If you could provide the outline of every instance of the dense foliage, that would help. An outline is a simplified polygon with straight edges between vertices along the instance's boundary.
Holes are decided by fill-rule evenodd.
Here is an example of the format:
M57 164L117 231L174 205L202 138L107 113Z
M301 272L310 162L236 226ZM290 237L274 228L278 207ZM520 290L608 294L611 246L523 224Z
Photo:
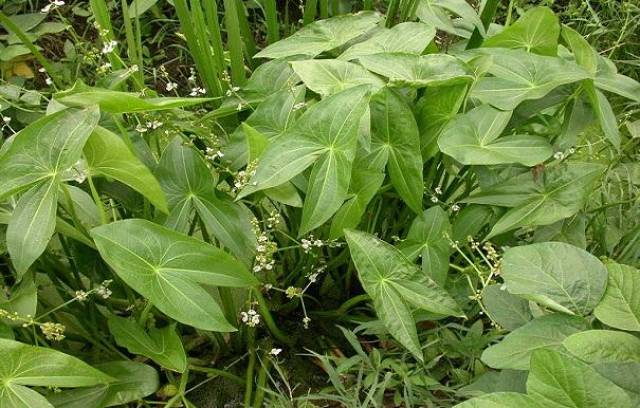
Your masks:
M98 0L74 5L74 26L61 27L65 2L51 1L41 13L0 14L4 82L0 89L5 138L0 148L0 249L5 262L0 271L0 407L140 407L297 406L514 408L630 408L640 405L640 202L640 109L640 86L634 66L608 57L634 52L621 40L603 54L548 7L518 8L489 0L475 8L462 0L391 1L375 10L371 1L355 14L322 0L276 12L276 2L265 0L256 5L264 14L264 31L244 3L225 0L222 24L216 2L175 0L174 4L153 1L113 4ZM155 66L149 50L163 43L143 42L144 14L163 15L169 8L178 18L182 51L190 54L195 67ZM65 60L55 61L39 39L62 32L72 33L64 43ZM119 51L114 8L121 11L127 52ZM93 44L76 35L81 28L99 33ZM288 21L299 12L301 28ZM100 46L81 58L77 52ZM44 21L55 12L60 21Z

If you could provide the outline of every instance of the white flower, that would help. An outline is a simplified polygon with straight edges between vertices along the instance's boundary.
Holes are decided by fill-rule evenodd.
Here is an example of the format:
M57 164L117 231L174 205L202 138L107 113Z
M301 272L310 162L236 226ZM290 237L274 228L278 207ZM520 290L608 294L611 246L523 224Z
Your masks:
M53 85L53 80L49 77L48 76L45 80L46 85L50 86Z
M442 194L442 191L440 186L439 186L435 188L435 194L438 195Z
M270 355L277 356L282 352L282 349L278 348L272 348L269 353Z
M61 0L50 0L50 3L43 8L41 10L42 13L48 13L52 10L56 9L58 7L62 6L66 3L65 2Z
M110 41L104 44L102 50L101 49L102 54L108 54L114 51L115 47L118 45L117 41L113 40Z
M557 151L559 152L554 153L553 157L557 160L561 160L564 159L565 156L563 152Z
M311 319L307 316L305 316L302 321L305 329L307 329L309 328L309 324L311 321Z
M38 72L43 73L47 72L46 71L44 67L40 67L39 69L38 67Z
M174 82L168 82L165 87L166 91L168 91L170 92L178 88L178 84Z
M206 94L206 90L204 88L198 87L194 87L190 90L192 91L188 94L191 96L196 96L199 94Z
M140 133L143 133L148 131L148 129L147 127L140 124L136 126L135 130Z
M7 116L3 116L2 119L5 124L9 124L11 122L12 118Z
M306 104L305 102L301 102L299 103L295 103L297 104L293 105L292 110L295 111L300 109L303 108Z
M79 290L75 292L75 299L76 299L81 302L86 300L88 297L88 293L84 291L80 290Z
M242 312L240 313L241 317L241 321L250 327L254 327L258 325L260 322L260 316L255 310L251 309L246 312Z
M437 203L438 201L438 200L437 196L433 195L435 196L432 196L430 200L432 201L430 202Z
M460 210L460 206L458 204L454 204L451 206L451 210L455 212L458 212Z

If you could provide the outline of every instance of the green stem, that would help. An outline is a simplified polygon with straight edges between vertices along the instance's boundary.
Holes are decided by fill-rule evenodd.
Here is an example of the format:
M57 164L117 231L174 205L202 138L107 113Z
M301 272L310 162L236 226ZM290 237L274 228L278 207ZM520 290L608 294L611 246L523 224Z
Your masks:
M92 175L88 171L87 177L92 197L98 208L101 224L103 225L108 223L108 219L106 214L106 210L103 202L93 182Z
M251 399L253 387L255 366L256 359L255 342L255 330L252 328L248 328L248 346L249 360L247 369L246 374L245 389L244 398L244 407L251 407Z
M261 360L262 363L260 371L258 375L257 387L253 404L253 408L261 408L263 405L263 403L265 392L267 376L270 362L270 359Z
M207 374L211 376L218 376L223 377L242 385L245 385L245 380L240 377L233 374L227 371L213 368L197 366L193 365L189 365L189 369L193 371L202 372Z
M276 339L284 344L290 345L293 344L293 339L285 334L277 327L266 302L260 291L256 290L254 294L258 303L259 309L263 319L267 327L272 334Z
M496 13L499 2L499 0L487 0L483 9L481 13L480 18L485 29L487 31ZM467 45L466 49L471 49L480 47L483 41L482 35L476 27Z

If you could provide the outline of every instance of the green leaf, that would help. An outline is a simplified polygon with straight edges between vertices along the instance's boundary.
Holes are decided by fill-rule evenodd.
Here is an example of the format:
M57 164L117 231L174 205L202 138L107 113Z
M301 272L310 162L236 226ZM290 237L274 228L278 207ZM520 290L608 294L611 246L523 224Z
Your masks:
M594 82L596 87L609 92L615 93L638 103L640 103L640 83L629 77L621 74L610 72L605 73L599 73L595 78Z
M370 38L362 42L354 44L339 56L339 60L349 61L367 55L382 53L391 53L396 52L420 55L435 36L436 32L434 28L428 24L412 22L405 22L396 25L390 29L383 29L375 34Z
M624 390L599 374L592 368L576 359L552 350L538 350L531 357L531 368L527 383L528 394L532 396L540 405L550 408L608 408L612 407L631 408L632 404Z
M372 154L382 154L375 151L384 151L384 155L388 157L387 168L392 184L400 196L414 212L418 214L422 212L423 184L422 174L423 162L420 153L420 143L419 134L416 122L410 108L398 94L390 89L386 88L372 97L370 104L372 137Z
M511 248L504 252L501 274L510 293L533 300L553 309L567 313L585 316L591 312L603 296L607 281L607 271L603 264L594 256L582 249L568 244L557 242L545 242Z
M131 219L108 224L93 229L91 233L102 257L127 284L154 304L159 310L178 321L204 330L221 331L226 332L236 330L225 319L215 300L199 284L210 286L247 287L256 285L257 281L242 264L223 251L199 240L173 231L145 220Z
M353 167L349 189L350 198L343 204L333 217L330 230L330 237L335 240L343 235L345 229L358 227L365 212L367 206L381 187L385 177L384 171L373 168L368 168L363 164L356 161Z
M620 150L621 139L615 114L609 102L602 92L595 89L592 85L588 84L585 88L594 112L600 123L600 126L605 136L616 149Z
M256 191L280 185L294 177L323 156L323 161L316 164L314 174L318 177L327 177L325 185L324 179L310 179L316 190L312 193L317 197L327 193L335 198L336 202L345 198L346 190L341 190L344 186L348 187L348 177L338 185L330 184L330 177L335 175L339 165L341 174L345 171L347 162L350 168L356 150L358 128L368 102L368 86L357 86L327 97L307 110L291 128L270 144L260 159L255 174L245 188L238 194L239 199ZM305 211L310 219L323 219L327 212L321 217L311 217L312 207ZM315 228L312 222L307 228ZM341 202L335 208L335 213Z
M467 92L467 84L459 84L457 85L427 88L424 95L418 102L416 108L416 117L420 133L420 142L423 160L427 160L434 156L438 151L437 139L443 129L456 115L460 109L465 99Z
M270 45L256 54L254 58L279 58L297 55L302 55L313 57L341 46L372 29L379 22L381 17L378 13L370 12L361 12L357 14L339 16L324 20L317 21L305 26L288 37Z
M460 84L470 82L473 78L468 74L464 63L454 56L442 54L420 55L401 53L382 53L359 57L359 61L366 69L389 78L389 86L396 87L408 87L417 88Z
M604 169L602 165L593 163L569 162L564 165L546 169L540 181L530 173L525 173L514 177L482 192L472 194L464 202L513 207L504 214L493 227L486 239L520 227L551 224L574 215L583 208L592 190L592 186L601 175Z
M181 137L176 137L165 149L155 173L167 198L168 205L171 212L167 225L177 227L181 232L188 222L192 209L196 210L204 223L208 232L214 236L227 248L240 258L247 259L251 257L255 248L255 237L251 230L250 219L239 204L233 203L231 199L215 193L215 181L203 158L192 147L184 145Z
M562 343L568 336L586 329L588 324L582 319L577 317L558 314L552 314L537 318L518 328L503 338L501 342L484 350L481 358L484 363L493 368L500 369L512 369L525 370L529 369L531 356L534 351L545 348L545 349L562 350Z
M482 292L482 300L489 316L498 324L506 330L513 331L531 321L533 317L530 310L528 301L519 297L512 295L507 290L503 289L501 284L494 284L486 287Z
M458 20L452 20L447 13L449 12L459 16L463 22L478 29L483 36L485 35L485 30L481 20L472 6L464 0L422 0L418 2L416 10L416 15L423 21L439 29L455 35L468 37L472 34L463 29L459 28Z
M606 330L589 330L571 335L563 341L563 346L575 356L590 364L608 362L631 362L640 363L640 339L633 335L625 332Z
M582 68L576 64L559 58L535 55L522 50L489 48L478 50L484 55L489 55L493 57L493 63L487 71L494 76L481 78L474 87L472 96L501 110L514 110L522 101L542 98L557 87L589 78L589 74Z
M76 163L80 158L83 146L99 120L99 112L94 106L83 110L68 109L44 117L34 122L16 134L14 138L4 143L3 148L4 153L0 157L0 199L4 198L22 190L38 182L61 174Z
M115 179L129 186L144 196L161 211L168 213L166 200L160 185L149 169L132 153L122 139L107 129L97 126L85 144L84 151L90 173L94 176L98 175Z
M447 315L462 316L462 312L454 300L430 278L413 265L399 250L367 233L353 230L346 230L345 234L353 261L364 289L374 301L374 308L390 334L422 361L422 355L415 325L409 305L435 313Z
M451 235L451 227L446 212L437 205L426 210L421 214L415 218L411 225L406 238L398 247L408 259L413 260L419 257L422 263L422 271L433 279L439 286L444 287L446 282L449 268L449 260L451 249L449 243L445 237Z
M598 54L582 36L580 33L565 25L562 26L561 34L562 38L572 52L577 63L591 74L595 76L598 66Z
M560 27L559 20L552 10L546 7L536 7L530 9L514 23L499 33L487 39L483 42L483 47L514 48L523 49L527 51L542 55L553 56L557 56L557 48L560 31Z
M144 112L173 109L191 106L208 102L213 100L213 98L175 97L160 97L144 98L142 94L117 91L100 88L90 87L79 82L76 82L72 89L56 93L54 97L56 101L64 105L74 107L82 107L98 105L101 111L111 113L121 113Z
M552 148L546 139L540 136L521 134L508 135L500 137L511 118L511 112L500 111L488 105L482 105L463 114L457 116L442 132L438 140L440 150L465 165L488 165L517 163L529 166L533 166L543 162L553 154Z
M175 324L172 324L159 329L154 327L147 331L133 320L115 316L111 316L108 321L109 329L119 346L124 347L131 353L146 356L165 368L182 373L186 370L187 366L186 356L180 336L177 334Z
M34 279L33 274L26 274L19 283L14 285L11 289L10 295L6 299L4 295L0 295L0 308L10 313L16 313L20 316L26 316L28 315L35 316L36 314L38 303L38 288ZM3 322L9 326L21 326L23 322L7 319L0 320L0 326Z
M480 396L469 400L455 406L454 408L542 408L536 401L535 399L525 394L513 392L499 392Z
M55 176L37 184L21 196L16 205L7 229L7 247L13 264L20 278L45 250L55 230L56 222L58 180Z
M640 331L640 292L638 289L640 286L640 271L630 266L616 263L607 263L608 277L608 282L605 293L602 299L595 309L594 314L597 319L610 326L621 330Z
M371 73L359 65L345 61L330 59L316 60L295 61L291 63L294 70L308 88L322 96L327 96L358 85L370 85L374 90L382 87L386 84L379 77Z
M0 348L3 358L0 364L0 406L5 407L31 408L48 407L52 406L44 397L25 386L50 387L88 387L100 384L106 384L113 380L111 377L93 368L77 358L52 349L32 346L11 340L0 339Z
M64 408L98 408L122 405L139 400L156 392L159 386L158 372L152 366L133 361L116 361L95 365L99 370L113 377L114 381L108 384L89 388L60 391L49 394L47 398L55 407Z

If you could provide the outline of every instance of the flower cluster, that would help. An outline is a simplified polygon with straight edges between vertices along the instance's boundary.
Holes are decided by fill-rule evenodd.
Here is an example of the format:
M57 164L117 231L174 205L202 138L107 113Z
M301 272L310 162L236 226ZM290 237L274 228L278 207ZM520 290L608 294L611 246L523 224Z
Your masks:
M241 321L250 327L255 327L260 324L260 322L261 316L253 309L249 309L248 311L244 312L244 311L240 313Z
M41 324L40 327L41 330L46 339L53 341L62 341L65 337L64 332L66 328L65 326L59 323L47 322Z
M42 13L48 13L53 10L64 5L65 5L65 1L59 0L50 0L48 4L43 8L41 10Z
M237 173L234 182L233 191L236 192L240 191L244 187L249 184L250 179L252 178L255 173L257 165L257 161L252 161L254 162L248 164L244 171L243 169Z
M112 282L112 280L104 280L95 290L95 292L104 299L108 299L111 296L112 292L109 288L109 287Z

